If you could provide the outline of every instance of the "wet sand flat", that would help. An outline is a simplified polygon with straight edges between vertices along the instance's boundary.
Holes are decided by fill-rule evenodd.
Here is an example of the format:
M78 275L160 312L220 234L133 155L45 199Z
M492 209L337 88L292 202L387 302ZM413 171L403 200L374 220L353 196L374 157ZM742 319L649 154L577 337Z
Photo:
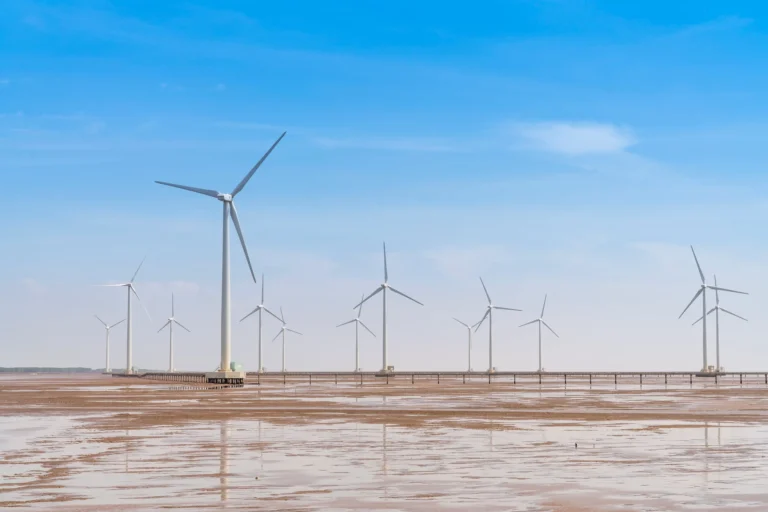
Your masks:
M427 510L616 511L768 510L768 386L756 382L740 385L738 380L689 384L621 384L493 383L450 381L351 383L264 382L235 389L171 385L143 380L99 376L0 376L0 508L43 510Z

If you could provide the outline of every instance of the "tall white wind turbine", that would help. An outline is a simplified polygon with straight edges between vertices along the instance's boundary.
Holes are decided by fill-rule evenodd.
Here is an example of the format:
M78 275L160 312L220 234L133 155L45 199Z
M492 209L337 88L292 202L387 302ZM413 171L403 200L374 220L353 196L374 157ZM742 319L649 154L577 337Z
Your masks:
M272 341L276 340L282 336L282 370L283 374L286 370L285 361L285 335L286 331L299 335L303 334L287 327L287 323L285 321L283 312L282 307L280 309L281 315L280 319L282 323L281 329L273 339Z
M471 326L454 317L453 318L454 320L463 326L467 329L468 339L468 371L470 372L472 371L471 360L472 338L472 329L477 326L479 322Z
M354 372L360 372L359 359L359 326L361 326L367 330L372 336L376 337L374 333L364 324L360 318L362 310L362 301L358 307L358 312L357 317L351 320L338 325L337 324L337 328L348 324L355 323L355 367ZM364 297L364 293L361 299Z
M106 331L106 351L105 372L111 372L110 363L110 330L125 321L125 319L121 320L115 324L109 325L101 319L98 315L94 315L97 320L103 325Z
M545 294L544 302L542 308L541 313L539 318L523 324L518 327L522 327L536 323L538 324L538 371L540 374L543 370L542 365L542 325L543 325L552 332L555 336L559 338L559 336L543 319L544 314L547 301L547 295Z
M691 245L691 250L693 254L701 280L701 284L699 289L679 317L680 319L701 294L702 298L702 326L702 336L703 364L702 372L708 372L707 357L707 324L706 317L707 313L706 300L706 290L710 289L714 290L747 295L747 293L715 286L706 285L706 280L693 247Z
M744 321L748 321L747 319L736 314L720 306L719 290L715 288L716 300L716 306L707 312L707 316L714 312L715 312L716 328L716 356L717 372L721 371L720 356L720 340L719 315L720 311L735 317ZM695 325L705 317L702 316L691 325ZM714 280L715 287L717 287L717 279L715 274Z
M264 304L264 275L262 274L261 300L259 305L239 321L241 322L258 311L258 372L263 373L262 354L262 311L265 311L276 319L282 322L281 318L276 315L267 308Z
M383 317L382 338L382 372L388 371L387 356L387 289L410 300L422 306L422 303L414 299L392 287L388 283L388 274L386 250L386 243L383 244L384 264L384 282L378 287L367 297L358 304L352 309L355 309L380 292L382 292Z
M126 368L125 372L129 374L133 372L132 353L132 294L135 295L151 322L151 317L141 301L141 300L136 290L134 282L146 258L146 256L140 264L134 274L131 280L127 283L100 285L98 286L113 287L127 287L127 302L126 331L127 335L126 344Z
M167 327L169 328L170 337L169 342L169 372L173 372L175 371L173 363L173 325L175 324L188 332L192 332L191 331L175 319L175 304L173 293L172 295L172 313L165 324L158 330L158 333Z
M490 373L494 371L493 362L493 330L492 313L494 309L509 311L522 311L522 310L513 308L503 307L493 305L491 298L481 277L479 277L488 301L486 312L480 321L476 325L475 331L479 330L486 318L488 318L489 324L489 367L488 372Z
M231 218L239 238L254 282L256 281L234 203L234 199L243 189L254 174L286 134L284 131L280 136L231 193L223 193L213 190L197 188L160 181L156 181L156 183L194 192L215 198L222 202L223 208L222 288L221 311L221 358L219 370L223 372L229 371L231 356L231 320L230 297L229 219Z

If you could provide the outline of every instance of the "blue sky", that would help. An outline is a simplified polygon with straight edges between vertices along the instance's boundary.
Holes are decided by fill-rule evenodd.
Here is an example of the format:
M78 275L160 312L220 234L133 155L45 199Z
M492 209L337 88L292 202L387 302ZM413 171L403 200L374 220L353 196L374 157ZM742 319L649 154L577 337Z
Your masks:
M390 244L393 282L426 303L423 309L392 301L391 360L398 368L464 368L464 336L449 316L471 319L482 314L483 296L476 276L483 274L497 301L527 311L496 322L497 367L535 369L534 333L515 328L536 312L545 292L550 294L551 325L563 336L545 349L545 368L696 368L700 363L698 331L676 318L695 289L697 276L687 244L697 245L706 273L719 272L721 283L754 292L749 298L727 297L731 309L751 318L749 324L723 323L725 366L752 369L768 358L760 312L768 305L759 292L768 275L762 266L768 249L761 237L766 216L766 70L768 8L758 2L698 2L695 7L681 3L527 0L479 3L471 9L439 3L194 2L9 2L0 21L0 173L6 194L0 206L0 233L8 250L0 252L0 365L102 364L101 332L91 314L122 318L123 297L89 285L127 279L145 254L149 255L138 286L154 321L137 317L136 364L149 368L166 365L165 336L156 335L173 290L194 331L178 344L177 367L206 368L217 362L220 226L218 205L205 198L153 185L155 179L230 190L284 129L288 134L237 201L256 272L267 274L268 293L306 336L289 348L289 368L341 368L352 360L352 334L332 328L349 317L356 299L381 279L380 241ZM244 315L257 296L238 246L233 246L234 317ZM234 358L254 368L253 324L235 326ZM480 332L473 353L476 368L485 367L488 335ZM363 348L363 367L375 369L380 358L377 341ZM380 334L379 302L365 311L366 322ZM122 332L114 336L113 365L123 364ZM277 346L266 346L267 367L279 366Z

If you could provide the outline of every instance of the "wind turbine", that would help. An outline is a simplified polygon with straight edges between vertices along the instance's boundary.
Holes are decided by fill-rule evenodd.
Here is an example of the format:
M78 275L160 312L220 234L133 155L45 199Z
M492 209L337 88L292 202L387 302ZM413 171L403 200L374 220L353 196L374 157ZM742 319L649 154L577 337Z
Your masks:
M693 254L701 280L701 284L699 289L679 317L680 319L701 294L702 298L702 329L703 367L702 372L708 372L707 359L707 326L706 317L707 313L706 300L706 289L712 289L716 291L722 291L747 295L747 293L715 286L711 286L706 284L705 276L702 270L693 247L691 245L691 250Z
M151 322L151 317L141 301L135 287L134 282L146 258L146 256L140 264L129 282L127 283L100 285L98 286L111 287L126 287L128 296L127 299L127 314L126 318L127 322L126 373L129 374L133 372L132 357L132 314L131 310L132 300L132 294L135 295Z
M369 296L364 299L352 309L355 309L380 292L383 292L382 298L383 312L382 343L383 350L382 355L382 372L388 371L387 358L387 289L410 300L422 306L422 303L414 299L392 287L388 283L388 275L386 251L386 243L383 244L384 264L384 282L372 292Z
M749 320L736 314L724 308L720 307L719 290L715 288L716 299L716 306L707 312L707 316L713 312L715 312L716 326L716 356L717 372L721 371L720 360L720 340L719 317L720 310L721 311L747 322ZM691 325L694 325L701 321L704 317L702 316ZM714 279L715 287L717 286L717 279L715 274Z
M456 321L467 329L468 337L468 371L470 372L472 371L471 362L472 336L472 328L478 325L477 323L471 326L461 321L454 317L451 317Z
M103 325L106 331L106 353L105 372L110 372L110 331L111 329L125 321L125 319L121 320L115 324L109 325L101 319L98 315L94 315L97 320Z
M548 329L557 337L559 338L559 335L543 320L547 299L546 293L540 316L539 318L523 324L518 327L526 326L534 323L538 323L538 361L539 359L538 372L540 373L543 371L542 366L542 354L541 331L542 324Z
M262 311L265 311L282 323L282 319L270 311L264 304L264 275L262 274L261 300L259 305L239 321L242 322L250 316L257 312L258 312L259 325L258 330L258 372L263 373L262 354Z
M194 192L218 199L223 204L223 223L222 278L221 321L221 359L219 368L220 372L228 372L230 368L231 350L231 320L230 297L229 217L231 217L239 238L254 282L256 281L234 203L234 199L243 189L254 174L286 134L284 131L269 149L234 189L231 193L222 193L217 191L192 187L159 181L155 183Z
M489 321L489 367L488 372L491 373L494 371L493 362L493 348L492 311L495 309L510 311L523 311L519 309L496 306L492 304L492 301L485 285L481 277L480 280L486 295L488 301L488 305L485 314L482 318L476 325L475 331L479 330L479 329L487 317Z
M360 319L362 308L362 301L358 307L358 312L357 317L351 320L338 325L337 324L337 328L348 324L355 323L355 368L355 372L360 372L359 359L359 326L362 325L372 336L376 337L375 335ZM361 300L364 296L364 293L361 297Z
M174 297L172 293L172 313L165 324L158 330L158 333L167 327L169 327L170 338L169 347L169 372L173 372L175 371L173 363L173 325L174 323L188 332L192 332L175 319L175 312Z
M272 341L278 340L278 337L282 336L282 371L284 374L286 370L285 365L285 335L286 331L299 335L303 334L292 329L288 328L284 318L282 307L280 308L282 325L281 329L273 339Z

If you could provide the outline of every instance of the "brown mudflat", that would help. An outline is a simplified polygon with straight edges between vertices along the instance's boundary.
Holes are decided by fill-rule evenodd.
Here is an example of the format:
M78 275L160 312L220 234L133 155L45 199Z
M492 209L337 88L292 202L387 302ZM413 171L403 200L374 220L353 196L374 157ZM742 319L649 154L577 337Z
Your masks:
M365 383L293 380L264 380L260 386L226 389L100 376L0 376L0 509L19 507L36 510L213 510L510 510L597 511L638 510L768 510L768 391L768 387L757 381L740 385L737 379L665 385L657 380L644 384L585 383L497 382L423 379Z

